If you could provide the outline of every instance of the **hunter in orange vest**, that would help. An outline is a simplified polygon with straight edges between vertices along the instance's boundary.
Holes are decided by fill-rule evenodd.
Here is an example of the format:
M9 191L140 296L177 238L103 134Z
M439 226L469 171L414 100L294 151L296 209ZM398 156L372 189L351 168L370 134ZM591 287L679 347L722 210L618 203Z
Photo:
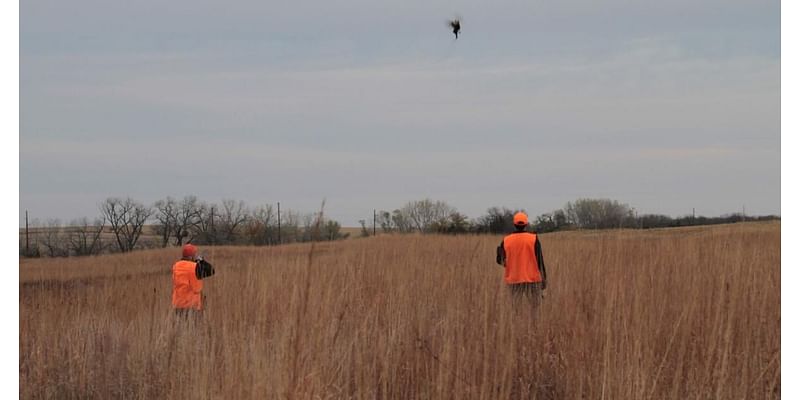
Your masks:
M547 276L540 243L536 234L526 231L528 224L528 216L522 212L518 212L513 216L513 221L516 231L504 237L497 249L497 263L505 267L504 280L516 297L527 297L536 302L542 297L542 290L546 288Z
M185 314L190 310L199 311L203 311L203 304L202 293L203 285L202 278L214 275L214 270L212 266L201 257L197 257L197 247L191 244L186 244L182 250L182 258L173 265L172 270L173 285L172 298L172 303L174 308L178 314Z

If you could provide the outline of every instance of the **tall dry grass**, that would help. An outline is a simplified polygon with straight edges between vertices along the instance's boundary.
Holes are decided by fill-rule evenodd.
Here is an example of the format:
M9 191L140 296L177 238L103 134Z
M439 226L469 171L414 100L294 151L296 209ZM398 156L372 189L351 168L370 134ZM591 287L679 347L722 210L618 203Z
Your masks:
M509 295L502 282L502 269L494 263L494 250L501 237L388 236L317 245L311 254L309 244L259 248L233 247L203 249L219 273L206 281L207 309L198 324L175 321L170 306L170 267L179 252L174 249L77 259L23 260L20 265L20 396L26 398L540 398L544 399L769 398L780 397L780 223L752 224L654 231L574 232L541 236L551 284L536 316L512 310Z

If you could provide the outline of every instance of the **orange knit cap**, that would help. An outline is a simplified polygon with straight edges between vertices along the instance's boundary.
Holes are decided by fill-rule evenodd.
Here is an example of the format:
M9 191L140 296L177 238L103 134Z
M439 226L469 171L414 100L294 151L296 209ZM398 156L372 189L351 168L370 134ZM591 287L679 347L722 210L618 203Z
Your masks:
M521 226L528 225L528 216L523 212L519 212L514 215L513 220L513 224L518 226L523 225Z
M196 256L197 254L197 247L191 244L187 244L183 246L182 251L182 257L185 258L192 258Z

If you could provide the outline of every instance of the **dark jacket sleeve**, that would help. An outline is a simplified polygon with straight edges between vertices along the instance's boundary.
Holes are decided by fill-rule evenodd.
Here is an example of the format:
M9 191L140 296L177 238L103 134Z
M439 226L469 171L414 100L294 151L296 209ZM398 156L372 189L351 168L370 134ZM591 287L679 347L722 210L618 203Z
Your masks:
M497 248L496 253L496 263L500 265L504 265L505 261L506 253L505 255L504 244L502 240L500 244Z
M195 269L196 278L199 280L212 276L216 273L212 265L203 259L197 261Z
M540 241L537 236L535 244L535 253L540 273L542 276L542 289L546 288L547 284L547 275L546 271L545 264L542 253Z

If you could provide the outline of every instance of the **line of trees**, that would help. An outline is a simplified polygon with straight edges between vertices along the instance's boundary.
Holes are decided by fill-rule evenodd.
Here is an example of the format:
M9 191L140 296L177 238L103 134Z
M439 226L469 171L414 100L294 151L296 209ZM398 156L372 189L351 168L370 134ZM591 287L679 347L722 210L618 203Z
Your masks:
M270 203L250 208L245 202L228 199L216 204L199 201L196 196L186 196L181 199L168 197L147 206L130 198L108 198L99 205L100 217L91 220L84 218L63 225L60 220L51 220L44 224L34 224L32 243L28 245L22 234L20 238L20 254L26 256L45 256L54 257L92 255L108 252L128 252L134 249L179 246L189 242L206 245L267 245L324 240L330 241L346 238L348 234L342 233L340 222L324 218L320 221L314 213L302 214L291 210L278 213ZM643 229L715 224L780 219L776 216L747 217L739 212L718 217L684 216L675 218L657 214L638 215L635 209L624 203L608 199L579 199L568 203L563 208L535 216L529 214L531 230L541 233L578 229L599 229L626 228ZM382 233L502 234L513 231L513 215L520 210L503 207L489 207L485 214L473 220L445 202L426 199L409 202L394 211L380 210L374 216L375 231L379 228ZM370 236L372 230L367 228L367 220L360 220L362 236Z
M746 216L741 213L734 213L716 217L696 217L692 215L674 218L666 215L654 214L638 215L634 208L624 203L608 199L579 199L568 203L563 208L535 216L529 214L531 229L541 233L578 229L604 229L621 228L642 229L730 223L746 221L778 220L778 216ZM424 199L410 202L398 209L378 212L376 223L384 233L394 232L405 233L411 232L456 234L463 233L482 233L501 234L513 231L513 215L522 210L503 207L489 207L485 214L475 219L470 219L445 202ZM368 232L362 229L362 235Z
M188 242L205 245L270 245L282 243L335 240L346 238L348 234L342 232L340 223L325 217L319 218L317 213L302 214L291 210L281 210L280 221L274 207L270 203L250 208L245 202L228 199L218 204L204 202L192 195L179 199L170 197L157 201L152 205L146 205L131 198L108 198L99 205L100 216L92 220L85 218L64 223L56 218L42 224L35 220L29 237L25 238L25 231L20 234L20 255L32 257L42 256L55 257L94 255L105 253L124 252L141 249L183 245Z

